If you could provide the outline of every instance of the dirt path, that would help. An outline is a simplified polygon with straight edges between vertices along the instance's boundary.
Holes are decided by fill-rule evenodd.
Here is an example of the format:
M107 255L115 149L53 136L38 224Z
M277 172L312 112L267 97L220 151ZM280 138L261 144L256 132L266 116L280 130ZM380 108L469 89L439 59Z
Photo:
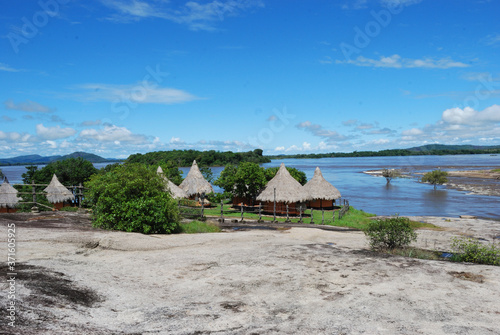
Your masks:
M10 328L2 318L0 333L21 334L259 334L500 334L500 268L496 267L382 256L368 251L364 235L360 232L341 232L302 228L279 231L260 230L196 235L145 235L94 230L85 216L66 213L38 220L29 214L1 216L1 253L6 255L7 223L15 223L17 243L17 313L16 328ZM444 231L420 231L419 244L446 250L450 236L465 234L485 236L492 239L499 234L498 222L486 223L482 220L460 221L445 221L440 218L429 218L435 221L443 221ZM6 315L4 293L8 288L4 280L2 284L2 316Z

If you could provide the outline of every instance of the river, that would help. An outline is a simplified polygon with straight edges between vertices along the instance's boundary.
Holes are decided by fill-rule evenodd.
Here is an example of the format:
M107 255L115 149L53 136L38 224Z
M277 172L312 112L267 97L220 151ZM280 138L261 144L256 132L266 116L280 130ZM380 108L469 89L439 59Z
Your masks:
M435 191L431 185L419 183L417 178L396 178L387 186L385 178L371 176L362 172L368 170L379 170L385 168L392 168L405 169L413 173L430 171L439 167L444 170L487 169L500 168L500 156L480 155L456 155L452 156L415 156L393 157L360 157L309 159L290 159L274 160L270 163L263 164L264 168L278 166L283 162L287 166L296 168L305 172L308 179L312 178L315 168L319 166L326 180L333 184L341 193L342 197L348 199L355 208L380 215L391 215L395 214L411 216L416 215L445 216L474 215L483 218L489 218L500 220L500 197L471 194L441 186ZM21 183L21 175L25 170L25 166L3 166L2 170L11 183ZM214 178L218 177L223 167L212 167ZM500 187L500 181L490 180L496 187ZM185 178L189 168L181 168ZM103 167L107 163L95 164L98 168Z

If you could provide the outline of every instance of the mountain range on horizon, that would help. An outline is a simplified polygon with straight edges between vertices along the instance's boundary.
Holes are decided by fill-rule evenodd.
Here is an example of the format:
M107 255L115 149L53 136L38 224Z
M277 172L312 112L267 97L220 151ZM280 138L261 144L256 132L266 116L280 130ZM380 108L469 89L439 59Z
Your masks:
M71 158L76 158L81 157L93 163L115 162L124 161L123 159L105 158L91 153L81 152L76 152L66 155L43 156L35 154L36 155L25 155L8 158L0 158L0 166L13 165L43 164L47 164L51 162ZM404 149L410 151L420 152L436 150L442 151L463 150L477 150L500 149L500 145L492 146L468 145L456 145L434 144L430 144L421 146Z

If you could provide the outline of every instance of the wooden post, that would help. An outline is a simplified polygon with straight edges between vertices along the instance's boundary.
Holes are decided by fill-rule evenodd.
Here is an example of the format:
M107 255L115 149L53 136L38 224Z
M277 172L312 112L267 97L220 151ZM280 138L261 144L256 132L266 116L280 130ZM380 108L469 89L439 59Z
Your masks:
M201 217L203 220L204 214L204 200L205 194L204 191L201 195Z
M223 202L221 199L221 217L220 222L222 223L224 222L223 211Z
M289 219L289 206L290 205L286 204L286 222L287 222L291 221Z
M39 213L39 210L37 206L36 189L34 182L34 180L32 180L32 193L33 205L31 209L31 212L34 213Z
M321 223L323 226L324 222L324 208L323 207L321 208L322 212L322 221Z
M78 208L81 209L82 197L82 184L80 181L78 189Z
M314 224L313 211L315 209L311 208L311 217L310 224Z
M335 208L334 207L336 206L334 206L332 212L332 222L335 222Z
M273 218L273 222L276 222L276 188L274 188L274 203Z
M300 205L299 208L299 223L302 223L302 205Z
M243 216L244 217L243 205L243 201L240 205L241 213L241 222L245 221L244 220Z
M262 204L260 201L259 206L259 222L262 221Z

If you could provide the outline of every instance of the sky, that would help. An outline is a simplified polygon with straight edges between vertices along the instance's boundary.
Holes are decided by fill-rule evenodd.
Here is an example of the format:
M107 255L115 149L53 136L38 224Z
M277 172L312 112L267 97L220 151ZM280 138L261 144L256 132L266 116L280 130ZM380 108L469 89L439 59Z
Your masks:
M213 150L238 152L261 148L266 155L396 149L435 143L450 144L500 145L500 2L493 0L334 0L330 1L222 0L193 1L145 0L65 0L15 1L1 0L0 25L0 158L31 154L60 155L83 151L109 158L127 158L130 154L173 149Z

